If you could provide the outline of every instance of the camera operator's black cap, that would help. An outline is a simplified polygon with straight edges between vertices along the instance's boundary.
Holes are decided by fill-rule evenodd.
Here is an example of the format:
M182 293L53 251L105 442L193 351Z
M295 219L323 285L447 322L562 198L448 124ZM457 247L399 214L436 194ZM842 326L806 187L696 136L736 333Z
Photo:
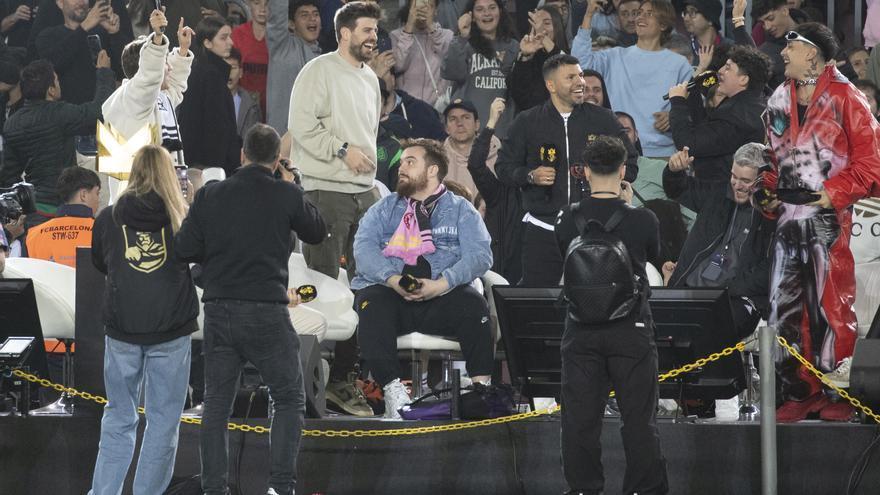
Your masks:
M705 17L716 29L720 30L721 1L715 0L685 0L684 5L689 5L695 7L697 11Z
M448 113L455 109L462 109L468 112L473 114L475 120L478 120L478 113L476 107L469 101L457 99L452 102L444 109L443 113L444 121L448 118Z

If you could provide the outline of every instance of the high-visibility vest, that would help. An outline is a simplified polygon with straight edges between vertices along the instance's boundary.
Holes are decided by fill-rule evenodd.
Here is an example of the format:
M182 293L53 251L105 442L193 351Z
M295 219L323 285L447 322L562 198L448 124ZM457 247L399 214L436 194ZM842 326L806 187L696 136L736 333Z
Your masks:
M76 264L76 247L91 247L94 218L90 218L71 216L64 216L50 220L30 229L28 233L26 241L29 257L56 262L75 268Z

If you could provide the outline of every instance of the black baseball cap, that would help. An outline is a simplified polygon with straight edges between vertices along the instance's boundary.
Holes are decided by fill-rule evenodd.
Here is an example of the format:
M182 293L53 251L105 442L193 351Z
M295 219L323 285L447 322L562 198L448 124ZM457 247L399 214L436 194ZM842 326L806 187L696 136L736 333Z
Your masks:
M444 109L443 113L444 121L448 118L448 113L455 109L462 109L468 112L473 114L475 120L479 119L477 110L475 106L469 101L457 99L452 102Z

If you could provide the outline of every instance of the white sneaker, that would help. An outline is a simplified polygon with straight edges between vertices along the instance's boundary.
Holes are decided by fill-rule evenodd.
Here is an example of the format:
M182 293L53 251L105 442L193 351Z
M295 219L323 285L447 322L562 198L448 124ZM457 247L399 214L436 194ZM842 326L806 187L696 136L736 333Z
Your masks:
M393 419L400 419L399 409L413 401L407 392L406 387L401 383L399 379L396 379L383 387L385 408L384 418Z
M831 383L838 387L843 388L849 387L850 381L850 372L852 357L846 357L838 363L837 368L833 371L825 375Z

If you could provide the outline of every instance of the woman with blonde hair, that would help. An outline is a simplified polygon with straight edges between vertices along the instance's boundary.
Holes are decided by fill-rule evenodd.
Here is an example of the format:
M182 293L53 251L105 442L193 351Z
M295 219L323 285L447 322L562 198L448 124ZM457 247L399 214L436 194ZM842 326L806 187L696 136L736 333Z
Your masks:
M177 447L179 421L187 391L190 366L191 335L197 328L198 304L188 265L175 259L173 241L174 233L179 229L187 208L168 152L159 145L147 145L135 154L128 185L115 205L104 209L94 222L92 242L92 260L97 269L106 275L103 317L105 332L104 378L108 401L104 409L99 450L90 494L120 494L134 452L139 419L137 409L142 390L146 412L146 426L133 486L134 495L164 493L171 479Z

